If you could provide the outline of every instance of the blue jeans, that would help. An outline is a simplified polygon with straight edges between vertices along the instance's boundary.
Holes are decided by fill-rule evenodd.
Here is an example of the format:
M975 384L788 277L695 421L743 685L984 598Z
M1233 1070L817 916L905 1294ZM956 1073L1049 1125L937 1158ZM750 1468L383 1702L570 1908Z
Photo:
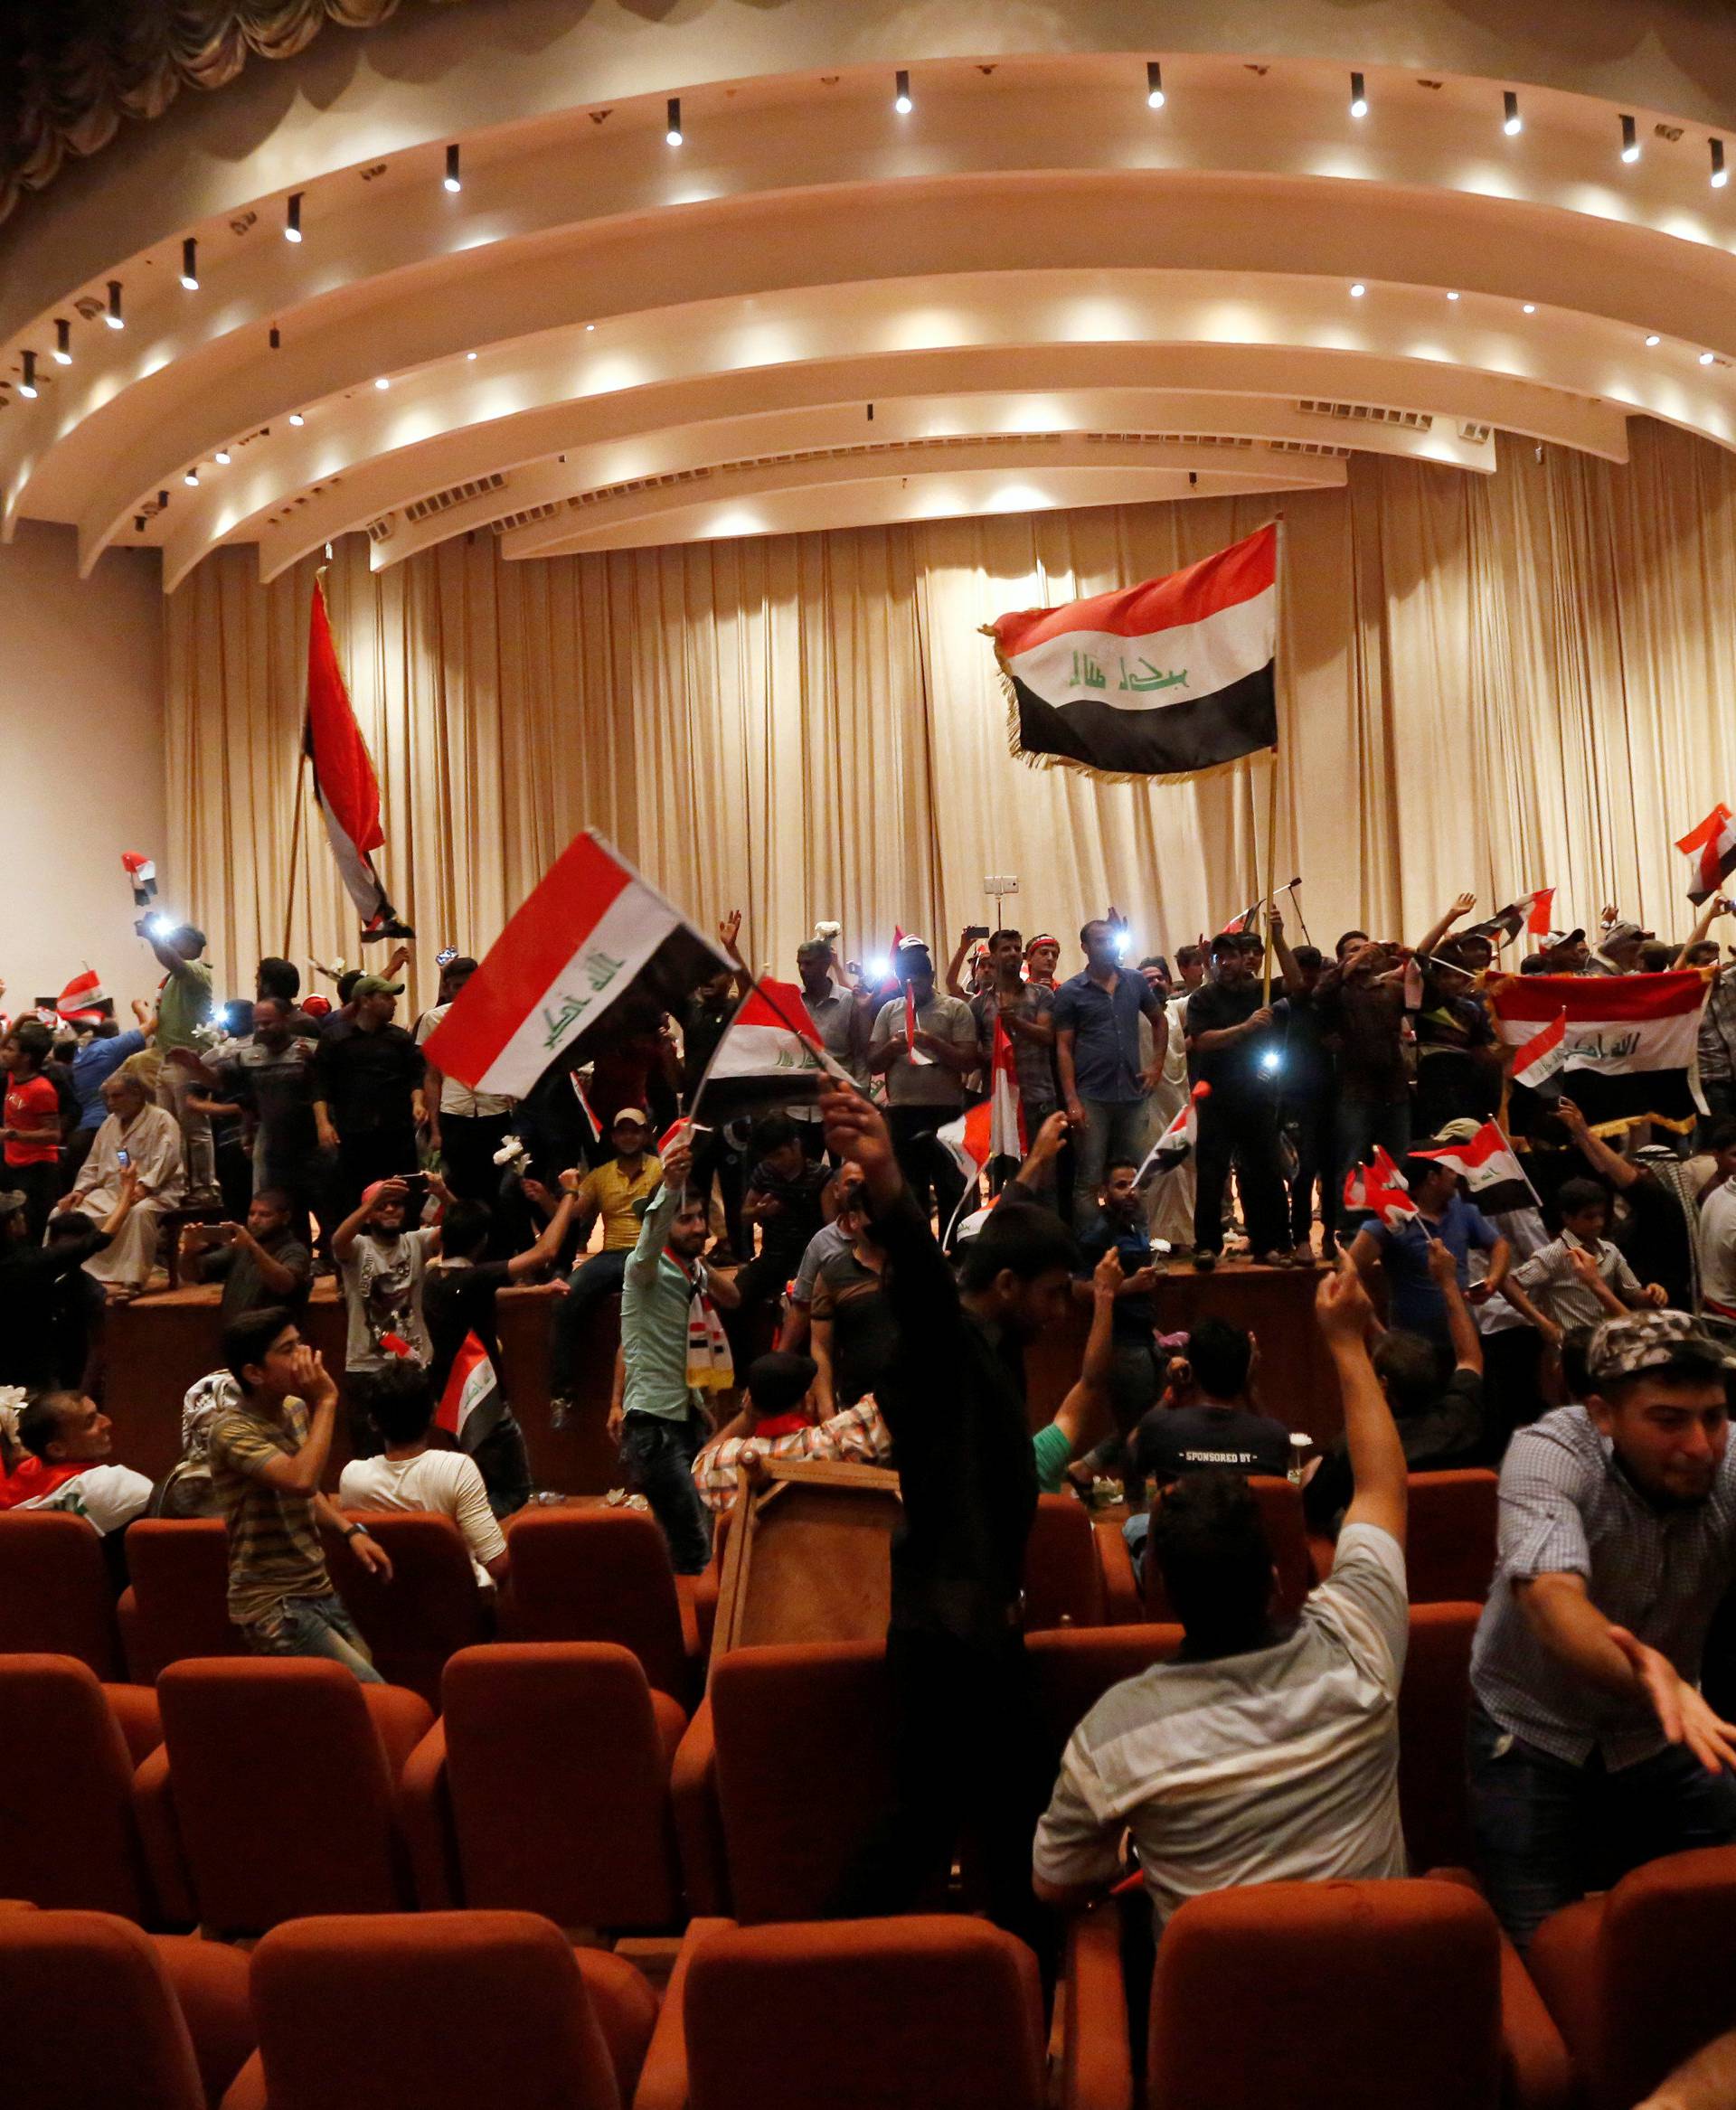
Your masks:
M1129 1101L1081 1100L1086 1117L1085 1133L1074 1138L1076 1159L1073 1211L1075 1231L1081 1233L1095 1221L1099 1209L1098 1190L1103 1183L1109 1163L1124 1160L1137 1165L1144 1157L1148 1109L1144 1097Z
M250 1648L261 1655L323 1657L342 1663L363 1683L377 1684L385 1682L373 1666L368 1646L340 1597L335 1593L320 1597L283 1598L269 1615L241 1626Z
M1342 1211L1345 1178L1353 1167L1372 1158L1374 1145L1382 1146L1396 1162L1401 1162L1410 1148L1410 1110L1408 1102L1392 1105L1364 1103L1341 1097L1337 1104L1335 1126L1335 1193ZM1353 1215L1346 1211L1340 1234L1347 1239L1369 1220L1364 1212Z
M672 1565L676 1574L697 1574L705 1568L711 1550L710 1520L693 1479L692 1465L708 1433L701 1417L692 1410L681 1421L636 1410L625 1416L619 1455L623 1474L642 1491L668 1542Z
M1522 1950L1548 1915L1651 1860L1684 1850L1736 1842L1736 1780L1728 1773L1709 1775L1684 1747L1674 1746L1638 1764L1611 1773L1595 1753L1584 1766L1575 1766L1508 1734L1474 1703L1468 1731L1469 1796L1478 1868L1489 1902L1509 1935Z
M582 1260L569 1277L567 1292L555 1304L551 1333L550 1389L554 1399L570 1399L578 1381L578 1354L593 1312L607 1297L622 1292L626 1265L632 1256L631 1248L601 1251Z

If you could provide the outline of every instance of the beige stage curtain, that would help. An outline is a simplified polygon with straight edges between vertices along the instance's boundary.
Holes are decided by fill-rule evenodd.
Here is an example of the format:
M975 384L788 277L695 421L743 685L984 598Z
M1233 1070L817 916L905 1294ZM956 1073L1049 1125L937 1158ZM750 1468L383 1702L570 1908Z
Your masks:
M1180 787L1108 784L1013 760L985 622L1002 612L1114 589L1202 557L1270 517L1269 500L1216 500L856 531L511 564L490 535L458 540L374 577L362 537L343 543L326 578L337 645L384 785L389 890L421 935L417 1001L430 1001L436 948L482 949L578 828L595 824L700 920L741 906L750 958L783 964L817 917L840 918L851 956L885 949L895 921L929 936L943 960L962 925L986 919L986 873L1018 874L1010 919L1063 936L1113 900L1129 913L1140 947L1171 951L1254 900L1269 766L1263 758ZM1736 458L1666 428L1640 425L1626 467L1505 440L1495 476L1358 457L1347 488L1288 500L1282 608L1278 881L1299 872L1312 936L1328 945L1352 923L1413 939L1461 887L1488 905L1552 882L1566 916L1590 925L1609 900L1670 935L1685 929L1684 862L1670 845L1722 796L1736 805ZM250 551L209 559L167 603L172 884L233 989L284 937L312 563L262 590ZM297 959L358 957L357 935L310 798L306 803L288 948Z

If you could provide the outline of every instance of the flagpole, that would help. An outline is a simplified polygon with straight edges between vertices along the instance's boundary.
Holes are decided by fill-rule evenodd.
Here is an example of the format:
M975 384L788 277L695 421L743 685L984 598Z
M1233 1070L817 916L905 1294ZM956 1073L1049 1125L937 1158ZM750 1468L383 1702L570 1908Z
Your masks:
M286 959L293 956L290 950L293 921L294 895L298 864L303 823L305 777L307 762L307 750L305 739L301 746L295 784L291 853L289 863L282 955Z
M1274 896L1275 855L1278 808L1279 749L1277 736L1279 648L1281 645L1282 580L1286 546L1286 518L1281 511L1276 516L1274 585L1274 702L1275 737L1270 755L1263 882L1257 871L1257 885L1264 894L1264 980L1262 1004L1270 1005L1273 951L1271 924Z

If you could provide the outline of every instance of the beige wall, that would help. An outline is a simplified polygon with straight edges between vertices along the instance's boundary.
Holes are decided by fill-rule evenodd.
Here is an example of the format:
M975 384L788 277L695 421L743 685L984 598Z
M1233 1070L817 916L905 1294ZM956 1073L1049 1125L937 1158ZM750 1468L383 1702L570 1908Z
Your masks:
M14 1013L42 994L57 994L86 962L97 969L119 1009L156 985L155 964L131 930L135 913L118 862L123 850L156 855L165 903L176 907L165 866L162 607L156 553L109 553L87 582L77 579L72 531L28 523L0 553L0 978L7 984L4 1008Z

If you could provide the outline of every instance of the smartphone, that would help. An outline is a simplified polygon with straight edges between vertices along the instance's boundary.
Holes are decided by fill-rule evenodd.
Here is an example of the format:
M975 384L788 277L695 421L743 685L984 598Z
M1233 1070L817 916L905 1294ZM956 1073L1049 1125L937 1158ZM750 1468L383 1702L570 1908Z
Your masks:
M986 941L990 935L989 927L983 925L974 925L966 928L963 936L967 942L974 942L979 940Z
M132 1163L129 1152L124 1146L117 1149L117 1161L123 1169L129 1168Z
M399 1175L411 1201L426 1197L428 1191L428 1176L425 1172L418 1171Z

